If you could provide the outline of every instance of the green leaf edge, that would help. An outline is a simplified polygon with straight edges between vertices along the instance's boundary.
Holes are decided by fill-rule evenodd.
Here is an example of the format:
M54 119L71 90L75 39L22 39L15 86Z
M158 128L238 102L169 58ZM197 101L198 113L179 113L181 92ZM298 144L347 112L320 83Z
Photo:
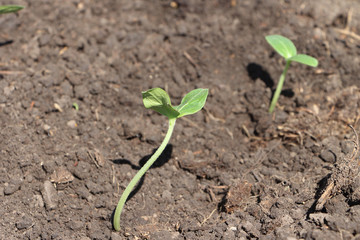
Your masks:
M198 88L191 91L185 95L180 104L180 105L173 107L181 114L176 118L179 118L183 116L190 115L194 114L201 110L204 106L206 102L208 94L208 89L200 88ZM194 97L193 95L192 99L197 98L202 98L201 107L197 110L194 112L190 113L182 111L186 105L186 104L190 102L191 99L188 100L190 101L186 101L187 99L193 92L198 92Z
M298 54L287 60L293 61L307 65L313 67L317 67L318 65L318 60L315 58L305 54Z
M271 45L276 52L287 60L292 57L296 55L297 55L297 50L293 42L289 39L283 36L279 35L269 35L265 37L266 41ZM280 48L279 46L280 44Z
M23 6L13 5L2 5L4 6L0 6L0 14L3 14L15 12L22 10L24 8Z
M164 90L160 88L153 88L142 92L143 101L145 108L152 109L165 116L166 116L171 119L172 118L176 118L178 117L180 113L172 107L170 98L167 92ZM155 96L150 94L153 91L160 91L163 96L166 98L162 99L166 101L165 102L160 99L157 100L163 104L161 105L155 105L151 106L147 105L145 100L147 97L147 93L150 96Z

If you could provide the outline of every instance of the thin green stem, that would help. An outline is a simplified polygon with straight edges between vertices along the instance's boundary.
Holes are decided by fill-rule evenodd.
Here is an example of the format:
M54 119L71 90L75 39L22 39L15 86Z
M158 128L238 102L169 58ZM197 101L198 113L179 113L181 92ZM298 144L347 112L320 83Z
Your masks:
M279 97L284 83L285 77L290 65L291 61L287 59L285 69L283 71L281 75L275 92L269 109L269 113L272 113L274 110Z
M176 118L171 118L173 119L169 119L169 124L167 133L163 141L159 147L149 160L146 163L137 173L130 182L124 191L120 199L116 208L113 220L113 225L115 230L118 231L120 230L120 216L125 203L129 195L132 191L135 186L142 177L151 166L158 158L161 154L167 145L170 139L176 122Z

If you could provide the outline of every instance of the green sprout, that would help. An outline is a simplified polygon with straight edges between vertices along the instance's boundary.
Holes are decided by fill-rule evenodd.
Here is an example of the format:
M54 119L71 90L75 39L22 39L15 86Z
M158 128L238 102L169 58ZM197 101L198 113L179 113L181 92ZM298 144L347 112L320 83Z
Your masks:
M314 67L317 67L318 63L317 59L307 55L303 54L297 54L297 50L295 46L291 40L287 38L280 35L270 35L265 37L267 42L273 47L275 51L285 58L286 62L286 66L281 75L275 92L269 109L269 113L273 112L281 92L285 77L291 62L293 61L297 62Z
M205 104L207 97L208 93L208 89L201 89L201 88L190 91L181 101L180 105L176 106L172 106L169 95L163 89L159 88L153 88L142 93L143 101L145 108L150 108L167 117L169 121L167 133L163 141L160 146L152 156L146 163L137 173L130 182L124 191L117 205L113 219L113 225L115 230L118 231L120 230L120 216L125 203L129 195L132 191L135 186L142 177L146 172L158 158L164 150L170 139L175 125L176 119L188 115L193 114L201 110Z
M79 105L75 102L73 102L72 106L77 112L79 109Z
M11 5L2 5L4 6L0 6L0 14L4 14L9 13L16 12L24 8L23 6Z

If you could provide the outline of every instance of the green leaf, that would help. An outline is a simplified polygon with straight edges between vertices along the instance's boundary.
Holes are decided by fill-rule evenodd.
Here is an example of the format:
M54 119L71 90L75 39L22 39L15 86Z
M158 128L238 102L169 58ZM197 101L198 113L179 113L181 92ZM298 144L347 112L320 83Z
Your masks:
M265 37L267 42L274 48L274 50L287 60L297 54L297 51L295 46L291 40L287 38L280 35L270 35Z
M23 6L11 5L3 5L5 6L0 6L0 14L4 14L14 12L16 12L24 8Z
M314 67L317 67L318 65L318 60L310 56L303 54L299 54L297 55L292 57L288 59L288 60L297 62Z
M208 89L203 89L199 88L191 91L183 98L180 105L173 107L181 114L176 118L179 118L183 116L193 114L201 110L205 104L208 94Z
M167 116L169 119L176 118L178 117L180 113L171 106L171 103L169 95L163 89L159 88L153 88L142 93L144 106L148 108L152 109L163 115Z

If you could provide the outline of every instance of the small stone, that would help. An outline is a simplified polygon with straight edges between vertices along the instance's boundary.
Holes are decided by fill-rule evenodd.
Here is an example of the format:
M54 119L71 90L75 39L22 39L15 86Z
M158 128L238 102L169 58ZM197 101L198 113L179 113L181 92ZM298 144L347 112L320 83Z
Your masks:
M42 191L41 191L45 204L47 210L52 210L57 208L58 201L58 197L56 189L50 181L45 181L44 184Z
M44 133L45 133L51 136L53 135L53 133L51 129L51 126L50 126L46 124L44 124L43 127Z
M12 181L8 184L9 185L5 187L4 192L5 195L10 195L14 193L18 190L19 190L21 185L21 181L14 180Z
M233 231L237 231L237 227L233 226L229 228L231 229L229 230Z
M314 38L319 40L323 40L326 36L325 32L320 28L316 27L318 28L314 28L313 32L313 36Z
M71 120L67 122L67 126L71 128L76 128L77 126L77 124L75 120Z
M58 103L54 103L54 107L57 111L62 112L63 112L63 110L59 104Z
M336 161L336 157L334 153L332 151L328 150L325 150L321 152L320 157L323 161L330 163L335 163Z
M111 235L111 240L121 240L122 239L121 235L117 234L119 233L112 232Z
M20 221L16 223L16 228L19 230L30 228L33 224L33 220L29 217L28 216L24 216Z
M42 167L46 173L51 174L54 172L56 165L54 161L52 160L46 160L42 163Z
M48 132L49 131L51 127L48 125L46 124L45 123L43 127L44 131Z

